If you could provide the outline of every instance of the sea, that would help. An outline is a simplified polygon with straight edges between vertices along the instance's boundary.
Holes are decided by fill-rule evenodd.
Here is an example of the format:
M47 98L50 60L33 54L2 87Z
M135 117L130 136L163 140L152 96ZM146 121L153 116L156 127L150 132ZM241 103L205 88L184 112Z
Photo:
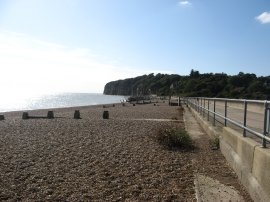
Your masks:
M30 96L17 96L19 97L13 96L3 96L0 100L0 112L20 111L23 110L48 109L51 108L60 108L80 106L84 106L104 104L119 103L127 99L128 98L124 96L120 96L106 95L95 93L59 93L55 94L51 94Z

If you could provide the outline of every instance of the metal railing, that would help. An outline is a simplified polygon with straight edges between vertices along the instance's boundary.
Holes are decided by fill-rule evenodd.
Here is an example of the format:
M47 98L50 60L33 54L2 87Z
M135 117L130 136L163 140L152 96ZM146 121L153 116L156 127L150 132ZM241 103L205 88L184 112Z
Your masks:
M198 113L204 117L207 116L207 119L209 122L211 117L214 126L219 123L227 127L229 123L231 126L235 126L243 130L243 137L246 137L248 132L249 133L258 137L262 139L262 147L266 149L267 143L270 143L270 139L269 135L270 129L270 101L249 100L237 99L210 98L209 98L201 97L186 97L182 99L186 104L196 110Z

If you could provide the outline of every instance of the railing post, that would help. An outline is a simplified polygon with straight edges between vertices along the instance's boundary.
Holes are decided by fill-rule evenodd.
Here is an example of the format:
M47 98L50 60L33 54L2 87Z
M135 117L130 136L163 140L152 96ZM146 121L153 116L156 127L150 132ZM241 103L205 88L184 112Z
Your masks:
M214 100L214 109L213 120L213 124L215 127L215 119L216 105L216 100Z
M200 113L200 98L196 98L198 99L198 113Z
M266 136L267 132L267 121L268 117L267 119L268 109L268 105L267 101L265 101L264 106L264 122L263 131L263 135ZM262 143L262 147L265 148L266 148L266 140L267 139L263 138Z
M247 102L248 101L244 100L244 120L243 124L244 122L244 127L247 127L246 126L247 112ZM246 137L246 129L244 128L243 133L243 137Z
M208 116L207 120L209 121L209 109L210 105L209 100L208 98Z
M267 108L267 121L266 134L267 135L269 136L270 128L270 109L268 106Z
M203 105L203 98L201 96L200 100L201 99L200 109L201 111L201 116L203 113L203 107L202 109Z
M200 115L200 98L197 98L198 103L197 101L198 107L198 112Z
M227 104L227 100L225 100L225 118L224 122L225 120L224 125L227 126L227 106L228 108Z
M198 114L199 112L199 98L197 96L196 101L196 107Z
M204 106L203 111L203 117L205 117L205 97L204 99L204 103L203 108Z

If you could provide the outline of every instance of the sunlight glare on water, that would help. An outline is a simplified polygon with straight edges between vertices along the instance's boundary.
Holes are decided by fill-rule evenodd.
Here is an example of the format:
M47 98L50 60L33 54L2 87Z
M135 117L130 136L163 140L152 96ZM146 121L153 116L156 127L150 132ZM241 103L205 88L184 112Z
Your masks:
M28 109L27 106L31 100L32 100L38 97L38 94L34 93L28 93L20 91L11 91L7 92L3 91L1 92L0 107L0 111L4 112L5 111L11 111Z
M121 99L122 100L126 98L122 96L112 96L100 94L88 93L66 93L44 94L32 93L34 94L28 93L23 93L17 92L16 94L12 93L6 93L0 100L0 112L27 110L39 109L56 108L71 107L80 106L95 105L99 104L120 103Z

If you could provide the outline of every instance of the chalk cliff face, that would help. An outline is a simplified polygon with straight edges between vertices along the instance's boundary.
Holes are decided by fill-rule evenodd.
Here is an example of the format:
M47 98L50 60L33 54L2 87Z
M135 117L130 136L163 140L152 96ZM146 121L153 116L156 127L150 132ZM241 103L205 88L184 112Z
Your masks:
M241 72L238 75L230 76L224 73L218 74L209 73L205 74L201 74L197 71L192 70L189 76L182 76L174 74L173 75L163 74L156 74L158 75L151 74L122 80L112 81L105 85L103 93L107 95L138 95L138 96L151 94L155 94L160 96L171 95L188 96L217 97L232 98L255 99L270 99L270 76L264 77L258 77L254 74L245 74Z
M113 81L106 84L104 88L104 92L103 93L107 95L131 95L131 93L130 86L123 84L124 83L120 80L118 81Z
M122 80L113 81L106 84L104 88L104 92L102 93L109 95L140 95L155 94L164 95L169 94L170 90L170 86L175 82L175 86L181 77L178 75L174 75L158 74L156 75L152 74L148 74L150 75L145 75L133 78L130 78Z

